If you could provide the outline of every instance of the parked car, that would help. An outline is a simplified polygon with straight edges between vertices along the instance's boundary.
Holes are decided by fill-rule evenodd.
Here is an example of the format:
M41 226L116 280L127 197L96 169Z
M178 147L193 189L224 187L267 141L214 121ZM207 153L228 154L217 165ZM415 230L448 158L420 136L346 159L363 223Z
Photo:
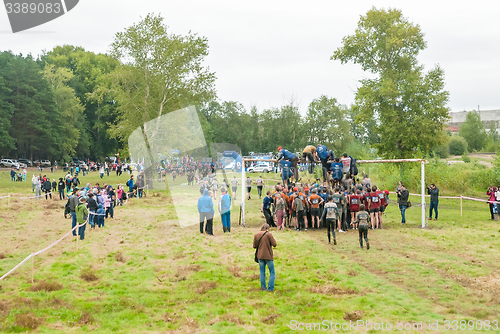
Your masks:
M48 160L42 160L40 163L41 167L49 167L51 166L51 162Z
M267 173L271 171L272 171L272 167L270 165L266 164L257 164L259 165L249 167L247 170L248 173Z
M32 167L33 165L32 161L28 159L18 159L19 162L22 163L26 164L27 167Z
M12 159L1 159L0 161L0 165L1 167L10 168L14 168L19 169L19 163Z
M26 168L27 166L26 164L21 162L17 160L14 160L14 162L18 165L18 169L21 168Z

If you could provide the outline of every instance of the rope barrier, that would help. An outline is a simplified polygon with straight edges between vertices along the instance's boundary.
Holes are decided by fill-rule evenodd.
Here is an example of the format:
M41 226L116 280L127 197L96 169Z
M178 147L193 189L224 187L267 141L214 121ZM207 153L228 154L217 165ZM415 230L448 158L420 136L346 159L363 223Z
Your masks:
M90 214L97 216L105 216L105 214L98 214L90 211L85 222L81 224L76 224L72 229L59 239L50 245L44 248L43 249L31 254L12 269L1 277L0 276L0 281L7 277L9 275L17 269L23 264L31 258L32 258L44 252L58 244L60 242L67 237L74 231L87 224L89 220ZM78 242L78 237L79 235L77 232L77 240Z

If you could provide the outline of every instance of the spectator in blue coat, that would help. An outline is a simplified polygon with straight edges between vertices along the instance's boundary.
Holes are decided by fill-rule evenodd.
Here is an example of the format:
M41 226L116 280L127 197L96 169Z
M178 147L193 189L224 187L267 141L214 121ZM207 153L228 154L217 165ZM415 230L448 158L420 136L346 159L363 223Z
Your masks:
M223 230L225 234L227 232L230 233L231 224L230 220L231 198L229 194L228 195L227 190L224 186L221 191L222 195L219 204L219 210L221 214L221 218L223 226Z
M205 231L209 235L213 236L213 221L214 211L212 198L209 195L208 189L204 189L203 194L199 199L197 206L200 217L200 233L204 234L203 233L204 229L204 225L205 219L207 222L205 227Z
M129 180L128 180L126 184L129 188L129 192L132 192L133 190L134 183L133 176L134 175L131 175Z

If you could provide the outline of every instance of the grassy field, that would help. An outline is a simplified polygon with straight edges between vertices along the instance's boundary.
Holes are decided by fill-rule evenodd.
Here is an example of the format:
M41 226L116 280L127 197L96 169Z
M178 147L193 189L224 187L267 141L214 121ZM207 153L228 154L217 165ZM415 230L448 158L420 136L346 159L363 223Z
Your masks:
M348 324L357 320L371 323L372 327L380 324L412 328L404 333L418 332L419 323L426 332L447 333L445 320L470 321L461 332L472 333L481 322L489 321L492 327L486 332L496 332L494 322L499 320L500 303L500 222L489 220L487 203L465 202L462 218L458 200L441 200L439 221L429 221L429 228L420 229L420 207L407 210L408 225L401 227L397 205L390 205L385 216L384 229L369 232L371 250L360 250L357 233L353 231L337 235L338 246L327 245L326 230L301 232L271 230L279 246L275 249L276 284L275 293L260 292L258 265L253 261L252 239L264 221L255 187L246 207L247 227L238 226L239 205L232 208L232 234L223 234L219 215L214 222L214 237L201 235L197 224L181 228L175 210L188 214L182 207L174 207L172 197L180 196L195 206L198 189L185 186L179 181L170 183L173 190L150 191L145 199L130 199L126 206L115 208L115 218L107 220L105 229L87 232L77 252L75 238L68 238L33 260L35 285L31 284L32 267L30 261L0 283L0 331L5 333L31 331L39 333L76 333L83 332L116 333L289 333L298 328L298 323ZM63 217L64 201L20 199L32 195L30 183L11 182L7 170L0 172L0 196L10 193L19 197L9 201L0 198L0 277L31 253L47 246L70 230L71 222ZM126 183L127 174L120 177L113 175L103 180L109 184ZM366 326L337 331L353 333L378 332ZM82 184L98 182L97 173L81 178ZM428 331L429 322L440 324ZM54 173L49 176L57 179L63 173Z

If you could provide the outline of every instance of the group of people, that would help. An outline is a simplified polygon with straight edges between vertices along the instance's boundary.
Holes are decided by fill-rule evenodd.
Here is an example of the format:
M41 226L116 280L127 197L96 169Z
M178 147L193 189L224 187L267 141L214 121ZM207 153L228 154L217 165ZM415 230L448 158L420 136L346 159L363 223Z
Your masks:
M215 213L212 196L213 196L208 187L202 188L201 187L202 196L198 199L197 208L199 213L200 229L202 235L205 231L208 235L213 236L213 220ZM230 213L232 202L231 196L229 194L226 187L221 187L221 196L218 205L218 209L221 216L222 225L224 233L231 233L231 220ZM206 181L208 186L208 181Z
M302 156L303 162L309 163L309 174L314 173L316 161L321 162L322 170L323 182L328 181L332 186L339 185L343 177L347 175L350 177L358 174L356 160L344 153L340 158L335 156L333 150L328 150L325 145L319 144L318 146L308 145L303 149ZM295 154L281 147L277 147L279 153L277 158L281 168L281 177L284 185L288 187L291 179L296 182L300 182L298 165L299 161L299 157Z
M80 189L76 186L71 189L68 193L68 200L65 207L65 219L70 214L72 221L72 229L77 225L83 225L78 228L78 234L81 240L84 240L86 226L84 223L88 220L91 229L95 229L96 225L100 228L105 226L105 219L114 218L114 207L121 206L127 201L126 190L119 184L116 189L112 186L105 183L101 186L98 182L94 185L88 183L85 187ZM76 228L72 234L77 235Z
M27 175L27 171L26 168L22 168L24 169L20 172L18 174L14 168L12 168L10 173L11 179L11 181L21 181L26 182Z

